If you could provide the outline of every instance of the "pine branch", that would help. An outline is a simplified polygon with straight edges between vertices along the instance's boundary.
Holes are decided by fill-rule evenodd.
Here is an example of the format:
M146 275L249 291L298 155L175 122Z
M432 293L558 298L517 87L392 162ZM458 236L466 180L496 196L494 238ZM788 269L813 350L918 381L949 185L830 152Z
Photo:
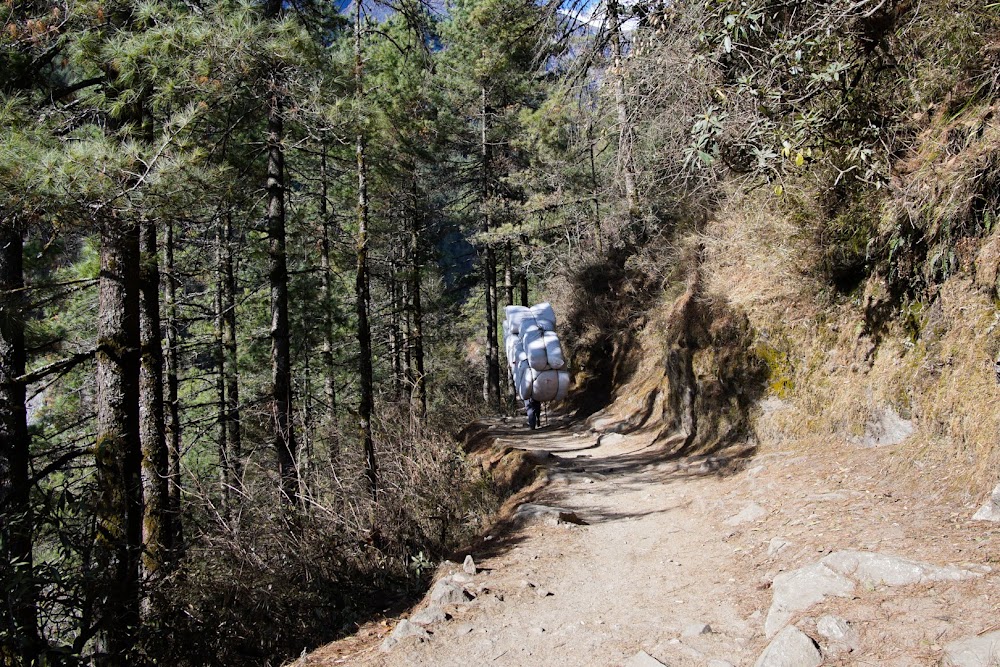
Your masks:
M93 358L96 352L96 348L82 352L78 353L71 356L46 365L29 373L22 375L15 379L15 382L22 383L26 385L35 383L55 373L63 374L83 362Z

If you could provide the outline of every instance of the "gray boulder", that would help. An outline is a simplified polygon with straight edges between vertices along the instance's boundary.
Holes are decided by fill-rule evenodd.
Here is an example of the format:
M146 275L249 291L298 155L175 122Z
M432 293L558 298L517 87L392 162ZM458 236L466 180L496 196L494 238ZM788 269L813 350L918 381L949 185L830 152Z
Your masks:
M822 559L822 563L834 571L863 583L879 585L899 586L938 581L957 581L981 576L981 573L954 566L938 566L889 555L877 553L852 551L848 550L832 553Z
M755 667L818 667L822 662L822 656L818 647L814 641L794 626L787 626L774 638L755 663Z
M765 636L771 637L789 622L796 612L807 609L829 596L847 597L853 593L855 582L876 585L900 586L940 581L958 581L982 576L982 572L955 566L939 566L884 554L846 550L829 554L819 562L775 576L772 583L773 597L765 624Z
M554 507L531 503L526 503L519 506L514 515L514 520L524 524L530 524L535 523L549 525L560 525L565 524L586 525L586 522L581 519L573 512L564 508Z
M874 414L866 426L866 431L863 438L853 438L855 442L863 447L872 448L891 446L901 443L913 434L914 426L912 421L901 417L893 408L888 407Z
M734 526L755 521L767 515L767 511L755 502L752 502L747 505L737 514L724 521L727 525Z
M657 660L644 651L640 651L627 660L624 664L624 667L665 667L664 663Z
M818 633L829 641L829 653L841 653L857 651L860 647L860 638L857 632L847 620L833 616L827 615L819 619L817 626Z
M409 619L411 623L423 626L446 621L449 617L440 606L432 605L412 615Z
M995 667L1000 664L1000 630L987 634L960 639L945 646L941 662L944 667Z
M688 638L700 636L706 634L710 634L713 632L711 626L705 623L694 623L686 626L681 633L682 637Z
M404 639L411 637L416 637L421 641L429 639L429 634L425 629L405 619L398 623L391 634L382 643L380 647L383 652L387 652Z
M973 520L983 521L1000 522L1000 485L997 485L992 492L990 497L986 502L976 513L973 517Z
M440 606L451 604L465 604L474 598L461 584L457 583L449 577L445 577L437 582L431 591L430 598L433 604Z
M775 556L786 550L791 545L788 541L780 537L774 537L769 542L767 552L768 556Z
M822 561L789 572L778 574L772 582L772 603L765 622L765 635L770 638L789 622L795 613L806 609L820 602L827 596L847 597L853 593L855 586L849 579L826 566Z

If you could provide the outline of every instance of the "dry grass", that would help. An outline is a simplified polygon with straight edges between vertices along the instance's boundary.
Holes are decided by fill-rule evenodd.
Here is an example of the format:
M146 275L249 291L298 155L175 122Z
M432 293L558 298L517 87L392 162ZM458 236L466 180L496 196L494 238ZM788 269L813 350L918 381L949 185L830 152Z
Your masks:
M901 483L923 486L925 492L971 503L981 499L995 483L1000 466L1000 411L996 410L998 391L991 364L1000 346L1000 315L989 288L993 257L989 252L996 239L980 245L976 279L966 271L943 282L931 307L913 306L876 335L869 329L864 308L884 297L880 283L874 278L854 297L832 298L812 269L821 254L805 220L793 220L767 196L733 197L696 239L705 246L704 290L748 316L760 352L771 366L772 398L753 423L762 451L795 448L806 451L859 444L883 411L891 410L913 422L915 433L891 451L886 464ZM631 383L615 391L616 401L601 414L625 419L642 411L651 392L664 391L662 371L663 333L669 330L673 295L666 295L652 312L643 334L641 360ZM664 416L655 410L648 421L655 422Z

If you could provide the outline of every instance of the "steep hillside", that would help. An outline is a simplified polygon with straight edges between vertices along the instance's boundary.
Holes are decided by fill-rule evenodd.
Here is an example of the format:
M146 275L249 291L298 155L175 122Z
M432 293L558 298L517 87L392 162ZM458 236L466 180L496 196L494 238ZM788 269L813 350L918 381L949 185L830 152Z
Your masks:
M592 375L613 371L617 386L606 390L611 402L598 416L626 431L653 431L660 440L670 437L676 454L707 452L731 446L762 452L791 448L835 450L843 446L892 447L900 483L919 483L939 494L957 494L971 501L983 499L996 484L1000 468L1000 415L994 361L1000 348L1000 313L997 296L1000 232L989 222L945 243L938 238L936 252L953 263L947 277L930 278L924 291L900 294L882 266L861 278L853 288L842 292L823 270L827 247L818 241L825 222L819 215L805 216L804 202L736 191L698 231L680 238L671 273L654 288L644 287L648 309L630 318L624 314L634 305L620 298L614 315L603 319L625 325L615 332L594 322L592 300L576 311L575 342L582 348L578 360L601 359L603 366L584 366ZM879 225L911 207L954 206L964 196L972 202L984 186L970 173L963 181L956 172L981 170L993 155L958 155L938 170L939 198L922 202L876 193L863 206ZM887 263L897 274L916 273L941 260L926 257L900 269L901 258Z

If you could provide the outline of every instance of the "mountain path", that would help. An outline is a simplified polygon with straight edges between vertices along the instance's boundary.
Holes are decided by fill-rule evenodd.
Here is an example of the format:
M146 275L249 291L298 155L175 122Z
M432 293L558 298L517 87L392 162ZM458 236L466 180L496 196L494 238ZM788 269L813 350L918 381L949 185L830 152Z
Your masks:
M473 576L462 572L462 564L443 564L436 577L476 597L442 607L448 616L420 627L397 619L368 624L352 637L330 644L291 664L303 667L342 665L387 666L654 665L719 667L761 664L806 664L803 657L782 663L759 658L771 640L764 627L775 596L774 578L815 564L829 554L847 550L903 558L932 566L956 565L968 578L891 585L854 576L850 595L828 595L787 613L788 622L816 642L823 664L939 665L950 641L988 636L1000 629L1000 525L970 521L974 506L953 507L923 491L906 492L894 485L886 451L840 444L836 451L810 452L775 451L739 459L697 457L670 459L650 435L601 432L583 424L556 424L533 432L499 419L493 430L498 443L528 450L544 461L548 481L533 493L529 502L568 510L585 522L582 526L541 516L486 536L470 554L479 568ZM824 635L825 616L847 621L853 637L836 641ZM405 617L439 608L429 595ZM408 630L418 635L387 640L395 628L397 636Z

